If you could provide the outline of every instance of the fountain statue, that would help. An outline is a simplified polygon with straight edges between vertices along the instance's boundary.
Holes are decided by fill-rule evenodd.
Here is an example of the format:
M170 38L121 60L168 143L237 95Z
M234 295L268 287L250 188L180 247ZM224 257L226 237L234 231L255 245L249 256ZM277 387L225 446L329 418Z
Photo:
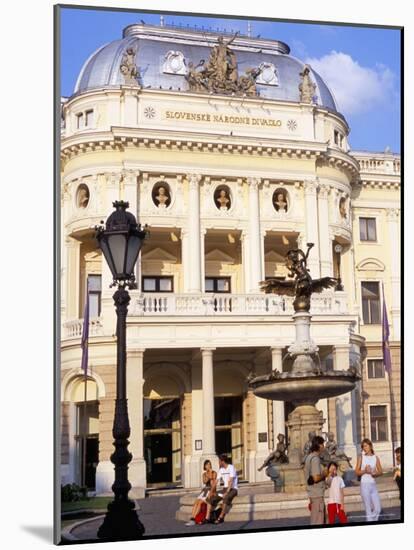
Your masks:
M307 264L307 260L314 243L308 243L306 254L300 249L289 250L287 254L287 264L290 279L283 281L276 279L269 279L261 283L261 288L264 292L282 295L294 296L294 305L295 342L289 347L287 356L294 360L291 369L287 372L272 371L269 375L251 376L248 381L250 387L256 396L271 400L278 400L292 403L295 408L289 415L287 422L289 433L289 464L281 465L279 469L283 469L285 491L301 490L305 487L302 462L310 431L320 435L324 421L322 411L317 410L315 406L318 400L337 396L353 390L359 377L355 369L327 371L322 371L317 346L310 338L310 310L312 293L321 293L324 289L336 287L339 280L330 276L312 280Z

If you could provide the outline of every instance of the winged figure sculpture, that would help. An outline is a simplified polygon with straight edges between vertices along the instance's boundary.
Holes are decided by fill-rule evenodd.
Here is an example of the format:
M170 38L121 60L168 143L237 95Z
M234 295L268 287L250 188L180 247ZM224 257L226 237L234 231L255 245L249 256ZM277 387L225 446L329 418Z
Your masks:
M317 279L312 279L307 264L307 259L310 251L314 243L307 243L308 248L306 254L300 249L292 249L287 252L287 266L289 270L289 276L292 280L281 281L277 279L271 278L260 283L261 290L267 293L272 293L280 295L295 296L293 304L295 312L305 311L308 312L310 308L311 296L314 293L319 293L326 289L333 287L337 287L340 283L340 279L329 277L325 277Z

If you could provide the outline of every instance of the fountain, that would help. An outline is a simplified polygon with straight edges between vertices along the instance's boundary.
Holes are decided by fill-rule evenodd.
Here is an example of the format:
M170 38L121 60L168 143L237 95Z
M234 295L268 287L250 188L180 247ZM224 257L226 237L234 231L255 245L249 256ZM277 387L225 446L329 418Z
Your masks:
M353 390L359 377L354 367L350 367L347 371L324 371L321 367L317 347L310 337L310 328L311 314L309 313L312 294L321 292L325 289L338 286L339 280L330 276L313 280L307 267L307 258L314 243L308 243L306 255L301 249L294 249L287 252L287 264L290 280L269 279L261 283L261 288L267 293L294 296L294 305L295 342L289 347L287 356L294 361L288 373L275 371L266 375L249 377L249 385L255 395L266 399L292 402L295 408L289 415L287 423L289 436L289 464L280 465L279 469L283 474L285 492L294 492L305 489L305 481L303 476L302 451L308 439L309 432L321 433L324 421L322 411L317 410L315 405L318 400L337 396Z

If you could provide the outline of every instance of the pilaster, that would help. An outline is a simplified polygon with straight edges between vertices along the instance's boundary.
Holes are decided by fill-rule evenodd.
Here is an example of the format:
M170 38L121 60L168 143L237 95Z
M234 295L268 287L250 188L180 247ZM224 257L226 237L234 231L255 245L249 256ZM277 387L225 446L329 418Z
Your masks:
M308 258L308 265L312 277L317 279L320 275L320 263L319 246L318 223L317 192L318 188L318 184L316 180L305 180L303 184L304 186L305 207L306 225L306 242L310 242L314 243L314 247Z

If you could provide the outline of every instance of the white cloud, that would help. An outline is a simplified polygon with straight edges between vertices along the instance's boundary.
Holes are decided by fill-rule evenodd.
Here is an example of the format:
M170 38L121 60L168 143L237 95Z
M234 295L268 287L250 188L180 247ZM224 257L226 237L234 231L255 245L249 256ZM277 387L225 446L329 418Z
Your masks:
M337 102L339 110L346 114L356 114L369 111L388 101L394 102L396 94L394 73L385 65L377 64L375 68L363 67L349 55L342 52L331 51L330 53L320 58L308 58L306 61L325 81L333 93Z

